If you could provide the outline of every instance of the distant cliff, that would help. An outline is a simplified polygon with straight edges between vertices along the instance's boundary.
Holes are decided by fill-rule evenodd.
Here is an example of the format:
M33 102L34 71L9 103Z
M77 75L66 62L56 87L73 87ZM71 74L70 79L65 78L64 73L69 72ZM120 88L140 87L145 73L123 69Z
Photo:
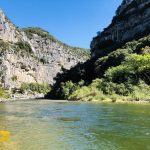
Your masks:
M61 42L55 38L46 31L39 28L32 28L20 29L15 26L5 15L1 9L0 12L0 83L3 88L10 90L16 88L20 88L22 83L41 83L54 84L54 78L57 74L59 72L64 68L69 69L74 66L80 62L84 62L89 58L89 54L87 53L85 49L77 48L69 46Z
M105 28L103 32L98 32L98 34L95 38L94 36L92 43L91 41L91 53L93 57L96 56L101 56L107 54L114 49L127 42L132 40L133 39L143 37L144 35L148 35L150 32L150 0L123 0L122 4L119 6L116 12L116 16L113 19L111 24L106 28Z

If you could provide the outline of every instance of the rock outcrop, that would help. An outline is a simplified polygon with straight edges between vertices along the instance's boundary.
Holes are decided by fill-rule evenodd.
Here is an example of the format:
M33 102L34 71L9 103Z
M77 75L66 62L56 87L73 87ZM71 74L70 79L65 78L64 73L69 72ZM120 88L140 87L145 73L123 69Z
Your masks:
M0 84L6 89L20 88L22 83L47 83L52 85L54 83L54 79L58 72L61 72L61 68L69 69L77 64L77 63L86 61L89 57L87 52L84 49L76 48L64 44L56 39L47 32L39 28L34 28L20 29L15 26L5 15L1 9L0 12Z
M106 28L105 28L103 32L98 32L98 34L93 40L91 43L91 54L93 57L98 56L100 56L108 53L113 49L114 49L118 46L123 44L133 39L139 38L146 34L149 34L150 32L150 0L123 0L122 4L119 6L116 12L116 16L113 19L111 24Z

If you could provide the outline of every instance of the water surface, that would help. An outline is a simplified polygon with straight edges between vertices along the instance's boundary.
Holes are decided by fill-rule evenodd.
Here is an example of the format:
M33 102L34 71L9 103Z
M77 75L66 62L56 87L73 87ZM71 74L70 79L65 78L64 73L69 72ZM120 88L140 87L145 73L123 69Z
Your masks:
M43 101L15 101L17 102L1 103L0 106L0 131L6 131L10 132L9 139L2 139L2 134L0 137L0 150L150 150L150 105L136 104L109 104L79 103L75 103Z

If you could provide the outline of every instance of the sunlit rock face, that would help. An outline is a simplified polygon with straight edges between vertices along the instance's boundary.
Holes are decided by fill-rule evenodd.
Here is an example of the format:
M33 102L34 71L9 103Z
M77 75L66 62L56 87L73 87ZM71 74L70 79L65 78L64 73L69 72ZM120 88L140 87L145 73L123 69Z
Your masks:
M0 10L0 39L5 41L12 42L17 42L19 37L20 36L16 36L19 35L19 32L17 31L15 26L10 22L1 9Z
M103 32L98 32L96 37L94 37L91 43L91 52L93 57L96 56L101 55L110 51L112 48L122 44L125 42L132 40L132 39L141 37L146 34L149 34L150 32L150 0L123 0L122 4L119 6L116 12L116 16L113 19L111 24L106 28L105 28Z
M54 84L54 78L56 77L57 73L61 72L62 68L69 69L77 64L85 61L89 58L88 54L84 50L79 48L75 49L62 43L59 41L51 39L46 36L43 36L37 33L30 33L30 36L22 29L17 28L5 15L1 9L0 12L0 84L7 89L15 88L19 88L22 83L43 83ZM41 34L48 34L48 32L40 29Z

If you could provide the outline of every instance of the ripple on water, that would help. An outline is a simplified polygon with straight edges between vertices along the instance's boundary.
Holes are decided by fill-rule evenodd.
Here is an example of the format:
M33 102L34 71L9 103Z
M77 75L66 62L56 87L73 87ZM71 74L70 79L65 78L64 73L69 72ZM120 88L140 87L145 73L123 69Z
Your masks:
M30 102L17 102L4 104L0 104L0 130L7 131L11 133L9 141L7 135L1 135L2 139L0 142L0 150L150 150L150 144L149 146L150 136L150 111L149 106L130 105L108 104L102 105L104 104L74 103L54 103L41 101L39 102L32 101ZM0 132L4 134L8 132Z

